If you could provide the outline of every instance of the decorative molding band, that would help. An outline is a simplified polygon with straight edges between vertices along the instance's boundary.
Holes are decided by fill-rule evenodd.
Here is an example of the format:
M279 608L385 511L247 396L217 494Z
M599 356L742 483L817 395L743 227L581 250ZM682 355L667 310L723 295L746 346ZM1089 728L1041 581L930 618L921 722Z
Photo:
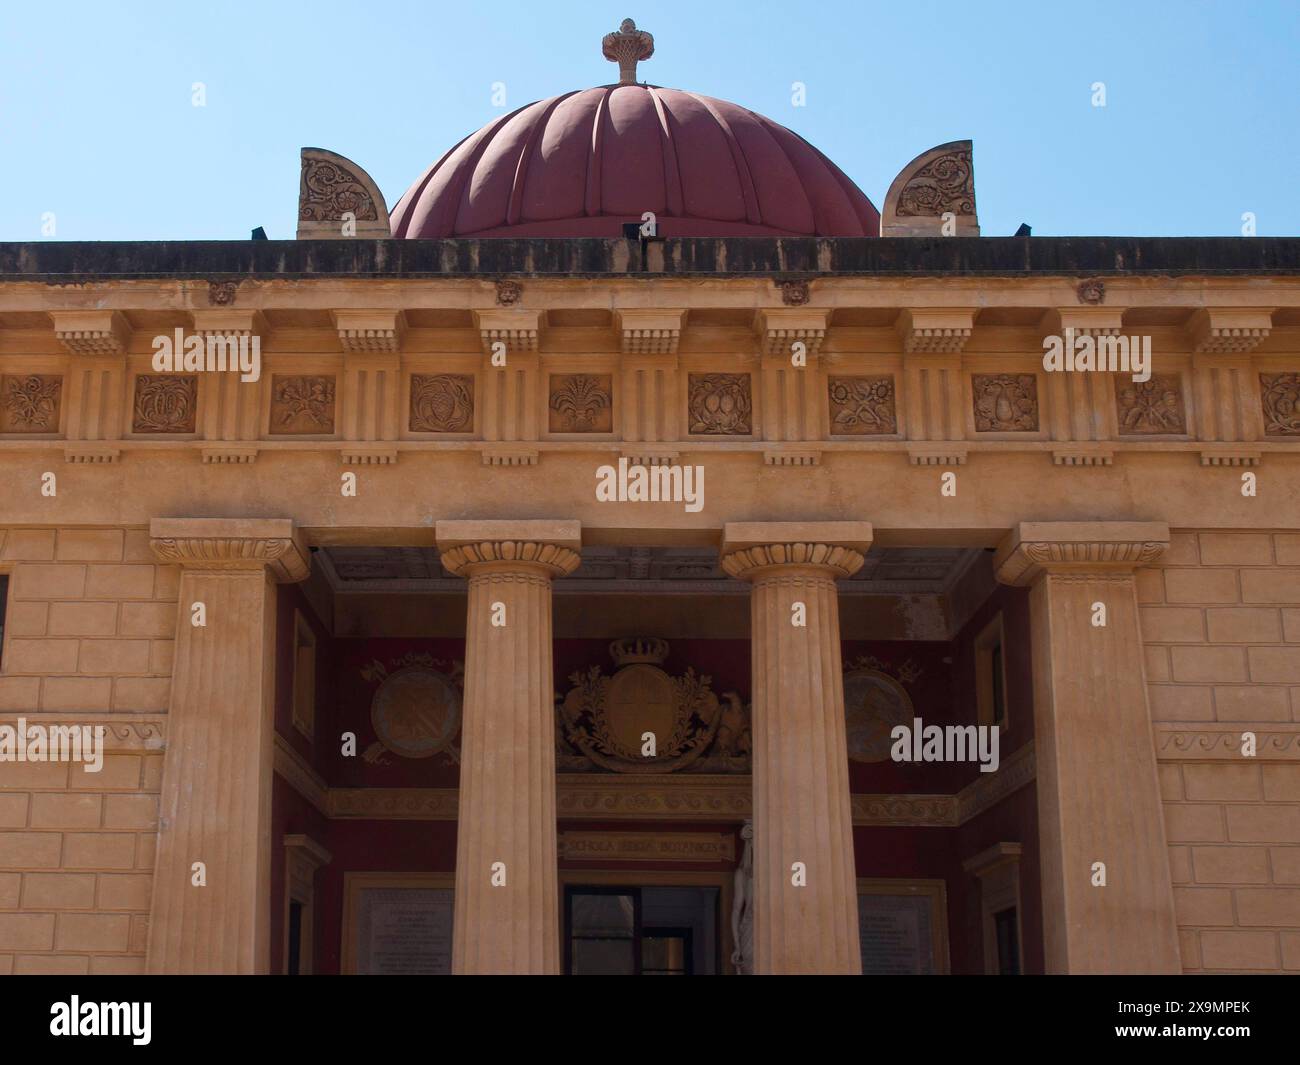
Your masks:
M396 464L398 460L398 448L370 445L345 444L340 450L339 454L341 463L345 465L385 465Z
M216 446L201 448L202 464L253 464L256 460L259 449L255 446Z
M505 344L507 352L536 352L542 324L542 312L511 308L510 309L478 310L473 312L485 354L492 355L493 344L500 342Z
M693 774L689 773L669 778L664 775L636 774L601 775L597 778L587 774L559 774L557 814L560 819L629 819L741 821L753 816L752 785L750 776Z
M325 782L311 767L307 762L280 734L276 732L273 753L273 771L280 776L320 813L326 817L335 816L330 813L330 790Z
M764 464L770 466L795 467L811 467L821 465L821 450L768 450L763 452Z
M864 562L864 555L854 549L836 545L814 542L810 543L777 543L747 547L724 554L721 559L721 567L728 575L742 579L749 579L759 575L760 571L774 567L795 566L821 567L831 570L830 577L847 578L860 569Z
M80 445L65 445L63 449L66 463L75 464L109 464L117 462L121 455L121 449L109 445L95 444L82 444Z
M675 450L660 449L657 444L634 445L620 452L620 457L627 459L629 466L641 465L647 467L676 465L681 454Z
M122 752L165 751L167 714L124 714L99 711L73 712L44 712L33 710L19 712L7 711L0 713L0 724L14 726L21 720L29 726L36 725L46 728L60 727L75 728L85 726L104 728L104 750L111 753Z
M1193 314L1188 326L1194 351L1199 354L1244 354L1252 351L1269 336L1272 324L1272 311L1267 309L1233 309L1203 308Z
M1113 465L1114 449L1083 445L1072 447L1057 447L1052 450L1053 464L1059 466L1071 466L1090 467L1099 466L1108 467Z
M328 817L335 819L360 819L456 821L458 816L458 790L453 788L379 788L339 789L329 789L326 800Z
M1163 555L1169 546L1169 530L1167 524L1151 522L1024 522L1011 531L997 551L994 562L998 580L1005 584L1027 585L1044 572L1113 573L1151 564Z
M943 309L939 310L905 310L900 314L896 324L896 329L902 341L904 352L910 354L945 354L962 353L973 331L975 310L971 309Z
M629 354L676 355L686 314L685 310L623 310L616 313L616 322L621 334L621 351Z
M1254 467L1260 464L1262 457L1261 451L1257 449L1221 448L1200 450L1200 462L1201 466Z
M909 464L921 466L961 466L967 464L968 450L964 447L949 445L914 445L908 447Z
M405 313L401 311L335 311L333 316L341 347L345 353L399 353L406 329Z
M927 827L954 827L958 824L956 797L948 795L908 794L853 794L851 798L852 821L855 826L889 827L894 826Z
M1242 763L1254 760L1300 762L1300 724L1235 722L1207 724L1155 724L1153 728L1157 762L1198 761L1228 761ZM1253 733L1256 753L1252 756L1243 754L1246 733Z
M156 557L162 562L178 564L202 571L223 571L265 568L276 581L295 582L307 578L310 567L310 556L289 519L153 519L150 528L150 545Z
M1036 755L1034 742L1030 740L1002 762L997 772L990 774L982 774L974 781L962 789L956 796L957 824L964 824L985 812L1013 793L1036 779Z
M482 466L534 466L538 464L539 452L537 448L523 446L499 445L486 445L481 452Z
M545 542L513 540L501 540L450 547L442 552L441 561L447 570L459 576L471 576L474 567L490 564L512 564L531 568L540 567L553 577L564 576L576 570L581 560L579 552L568 547Z

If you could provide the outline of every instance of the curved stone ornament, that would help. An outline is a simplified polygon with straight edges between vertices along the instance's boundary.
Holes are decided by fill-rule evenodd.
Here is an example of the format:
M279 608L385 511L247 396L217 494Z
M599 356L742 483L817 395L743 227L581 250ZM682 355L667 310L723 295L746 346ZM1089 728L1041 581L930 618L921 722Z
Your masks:
M895 178L886 195L881 214L881 236L980 236L976 209L972 141L964 140L939 145L914 158ZM943 215L953 215L951 231L945 232Z
M1149 565L1159 559L1169 548L1169 525L1159 522L1022 522L1005 540L995 555L994 566L1000 582L1013 585L1028 585L1044 572L1059 576L1087 575L1093 579L1113 575L1122 577L1139 567Z
M366 171L347 158L323 149L306 147L301 150L301 164L297 239L388 238L391 232L385 201L376 184Z

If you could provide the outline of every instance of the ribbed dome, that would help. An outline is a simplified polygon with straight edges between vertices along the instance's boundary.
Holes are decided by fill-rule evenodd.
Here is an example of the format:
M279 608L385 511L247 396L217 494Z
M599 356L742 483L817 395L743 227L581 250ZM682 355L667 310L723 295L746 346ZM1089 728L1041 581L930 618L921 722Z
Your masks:
M416 238L483 237L618 237L625 222L640 221L644 211L655 212L661 237L793 236L856 237L879 235L879 212L849 178L814 147L788 129L738 105L679 90L636 84L591 88L536 102L490 123L454 147L408 190L391 213L393 236Z

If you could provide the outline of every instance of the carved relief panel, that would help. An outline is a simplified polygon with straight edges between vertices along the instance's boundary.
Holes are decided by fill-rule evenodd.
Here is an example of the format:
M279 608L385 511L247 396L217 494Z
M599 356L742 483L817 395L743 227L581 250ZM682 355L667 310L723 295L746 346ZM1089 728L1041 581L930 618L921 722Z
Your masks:
M141 374L136 377L132 415L132 431L138 433L161 434L180 434L195 433L197 424L198 375L152 374Z
M335 432L336 398L335 376L331 375L290 375L272 374L269 432L274 435L327 435Z
M976 432L1035 432L1039 430L1039 406L1036 375L1032 374L1004 373L975 374L971 375L972 400Z
M22 433L41 434L59 432L63 379L61 375L39 374L0 375L0 433Z
M739 436L750 435L753 431L753 412L751 375L746 373L690 373L688 377L688 411L689 433L702 435Z
M1267 436L1300 436L1300 373L1263 373L1259 375L1264 423L1264 431Z
M898 433L894 377L889 375L831 377L827 380L831 435L885 435Z
M416 374L411 375L410 396L409 429L413 432L468 433L474 431L474 376L466 374Z
M611 374L552 374L549 379L548 428L552 433L611 433L613 429L613 378Z
M1123 435L1187 434L1187 424L1184 396L1181 378L1176 374L1154 374L1148 381L1139 382L1123 376L1115 379L1117 431Z

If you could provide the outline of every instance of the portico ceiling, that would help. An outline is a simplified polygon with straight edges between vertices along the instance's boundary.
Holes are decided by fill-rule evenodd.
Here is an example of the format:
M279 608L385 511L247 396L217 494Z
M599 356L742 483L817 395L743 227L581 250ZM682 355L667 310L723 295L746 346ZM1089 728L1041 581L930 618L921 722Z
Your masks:
M727 578L719 566L717 552L693 547L590 546L582 548L582 563L572 576L556 582L556 593L747 594L746 584ZM436 547L352 547L328 546L315 551L314 560L336 593L368 592L462 594L465 582L444 570ZM872 546L861 570L851 578L838 583L843 594L944 594L982 551L973 548Z

